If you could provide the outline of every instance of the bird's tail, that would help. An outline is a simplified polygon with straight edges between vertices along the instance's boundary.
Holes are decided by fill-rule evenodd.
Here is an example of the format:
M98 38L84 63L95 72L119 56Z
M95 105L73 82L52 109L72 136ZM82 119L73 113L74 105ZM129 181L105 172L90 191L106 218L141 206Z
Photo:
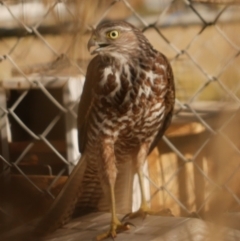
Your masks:
M88 160L88 164L82 182L82 191L76 204L76 207L74 212L74 216L79 216L93 211L110 212L110 190L106 189L106 185L101 185L99 174L98 176L97 160ZM131 159L125 158L123 162L121 159L117 165L117 177L114 190L115 192L115 201L116 209L119 214L125 214L131 211L132 205L132 192L133 176L132 163Z
M71 218L73 213L77 216L85 214L85 213L93 210L104 211L109 211L109 193L103 192L99 178L96 160L91 160L85 153L83 155L71 174L61 191L46 214L43 217L37 225L34 232L34 236L39 237L44 236L51 233L68 222ZM131 160L124 160L118 166L118 175L115 186L116 206L118 212L123 214L131 211L132 199L132 179L133 175L132 168L132 164Z
M75 206L80 194L82 193L82 183L86 169L87 165L87 159L86 155L83 155L78 163L75 167L64 186L59 194L48 211L43 217L37 225L33 233L37 236L43 236L52 232L63 225L68 222L71 217L72 213L74 210Z

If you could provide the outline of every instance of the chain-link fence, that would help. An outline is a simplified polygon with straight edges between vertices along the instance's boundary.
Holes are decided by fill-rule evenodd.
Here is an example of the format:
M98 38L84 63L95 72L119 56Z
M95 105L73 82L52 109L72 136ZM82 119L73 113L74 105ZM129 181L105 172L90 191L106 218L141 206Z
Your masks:
M82 89L86 67L91 57L87 52L86 45L90 35L90 25L96 25L103 19L125 19L141 29L156 49L164 53L170 60L174 71L177 97L173 122L159 146L149 157L146 166L146 188L151 206L155 209L170 208L175 216L194 215L201 218L208 218L220 213L224 214L228 211L240 211L240 190L238 186L240 171L240 137L239 133L240 107L240 28L239 1L183 1L179 0L149 1L145 0L99 1L10 1L0 1L0 142L1 200L0 207L1 231L37 216L48 207L61 188L79 158L76 122L76 111ZM138 205L137 191L135 191L134 208Z

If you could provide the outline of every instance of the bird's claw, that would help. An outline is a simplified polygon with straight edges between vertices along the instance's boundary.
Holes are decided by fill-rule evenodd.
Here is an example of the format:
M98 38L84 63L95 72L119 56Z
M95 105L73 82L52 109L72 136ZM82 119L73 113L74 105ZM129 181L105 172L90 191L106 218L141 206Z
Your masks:
M121 222L117 223L119 222L112 224L110 229L109 231L104 233L97 236L96 239L97 241L101 241L107 238L112 238L113 241L114 239L117 235L117 233L119 233L130 229L130 226L134 226L135 227L132 223L128 222L123 223L123 225Z
M125 214L121 220L122 222L127 218L128 218L131 213L127 213L126 216Z
M124 225L136 227L133 223L129 222L125 222Z
M138 217L142 217L144 220L147 214L147 212L140 208L138 211L126 214L121 220L122 222L127 219L132 219Z

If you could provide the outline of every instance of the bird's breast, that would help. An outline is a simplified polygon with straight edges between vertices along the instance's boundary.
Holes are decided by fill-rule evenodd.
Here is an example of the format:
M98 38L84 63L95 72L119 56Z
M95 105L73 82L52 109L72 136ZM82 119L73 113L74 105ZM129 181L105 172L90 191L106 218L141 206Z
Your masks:
M128 64L122 64L124 65L109 66L104 69L102 75L98 84L95 91L96 93L96 99L106 105L107 103L113 107L115 111L125 112L132 107L132 112L136 111L136 104L143 109L148 108L152 105L164 99L166 92L166 88L167 84L164 78L164 72L162 73L156 72L157 63L150 70L143 69L139 66L135 66ZM164 65L161 65L163 70Z
M124 65L118 68L116 67L108 67L104 69L101 80L98 85L95 91L95 100L92 115L92 119L94 123L92 129L96 128L94 132L96 136L100 136L95 133L99 132L106 136L112 137L119 147L130 148L137 145L141 142L146 141L151 141L156 135L161 125L164 114L165 107L164 103L166 92L166 86L162 75L156 73L152 70L146 71L136 66L136 67Z

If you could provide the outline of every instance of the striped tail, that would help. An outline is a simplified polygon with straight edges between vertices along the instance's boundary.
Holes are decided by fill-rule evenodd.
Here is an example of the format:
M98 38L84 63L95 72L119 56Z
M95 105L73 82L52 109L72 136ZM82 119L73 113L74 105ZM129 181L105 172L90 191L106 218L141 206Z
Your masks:
M37 225L34 231L35 235L39 236L43 236L48 234L54 231L58 228L62 226L69 221L74 210L77 201L82 192L82 181L86 170L87 164L87 159L85 154L80 159L78 163L75 167L64 186L59 194L48 211L43 217Z
M84 177L83 182L83 187L82 194L79 198L76 204L76 207L74 212L74 216L79 216L93 211L110 212L110 194L108 189L103 191L97 170L96 164L97 164L95 159L95 163L88 164ZM117 168L118 172L114 190L115 190L116 207L117 212L123 214L129 213L132 209L132 193L133 179L132 160L125 160L117 164Z
M101 211L109 211L109 195L108 190L104 194L99 178L97 166L97 161L90 160L85 153L74 169L61 191L46 214L43 217L37 225L34 232L36 236L44 236L53 232L65 224L71 219L73 213L74 211L74 216L82 215L94 210ZM133 179L132 160L126 160L117 165L118 173L115 186L116 208L117 212L124 214L131 212L132 202L132 187Z

